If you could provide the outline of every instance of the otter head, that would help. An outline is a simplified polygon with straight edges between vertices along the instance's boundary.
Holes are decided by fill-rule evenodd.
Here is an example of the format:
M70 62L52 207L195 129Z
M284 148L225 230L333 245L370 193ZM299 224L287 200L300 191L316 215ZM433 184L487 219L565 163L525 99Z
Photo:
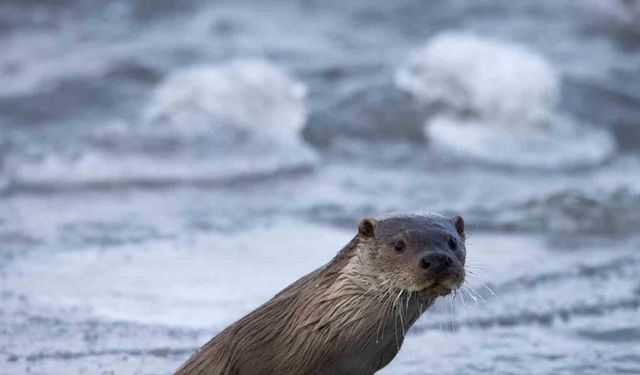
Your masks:
M464 223L462 217L458 216L451 218L433 214L403 214L401 215L390 215L378 218L365 218L360 221L358 227L358 239L364 251L361 252L362 261L371 267L365 267L378 273L372 276L379 280L380 287L417 293L428 297L443 296L458 288L464 280L465 274L464 266L466 257Z

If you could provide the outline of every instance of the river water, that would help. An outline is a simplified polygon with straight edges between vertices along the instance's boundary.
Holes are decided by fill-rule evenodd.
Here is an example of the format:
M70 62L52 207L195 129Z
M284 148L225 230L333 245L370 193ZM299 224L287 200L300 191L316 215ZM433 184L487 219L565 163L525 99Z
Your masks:
M0 374L169 374L200 344L298 278L328 261L354 234L358 218L393 211L425 211L463 215L468 225L468 283L452 298L443 298L416 323L397 358L381 374L640 374L640 4L633 0L544 1L482 0L368 2L364 1L127 1L33 0L0 2Z

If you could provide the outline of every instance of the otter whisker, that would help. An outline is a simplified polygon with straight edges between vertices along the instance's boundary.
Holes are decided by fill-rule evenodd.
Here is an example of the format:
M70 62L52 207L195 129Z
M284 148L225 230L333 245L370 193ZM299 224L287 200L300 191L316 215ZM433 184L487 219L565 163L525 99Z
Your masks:
M382 307L378 313L378 326L376 330L376 344L378 344L380 339L380 329L382 325L382 322L386 320L387 303L386 300ZM381 314L384 314L383 319L379 319ZM381 333L384 334L384 332Z
M400 321L401 327L403 334L403 338L404 336L404 326L403 315L402 302L402 298L404 291L405 290L400 290L397 301L396 300L397 310L398 316Z
M410 291L408 297L406 301L405 307L405 311L408 311L409 304L411 297L413 293L414 292Z
M480 272L484 273L484 269L480 268L475 268L477 267L466 265L466 263L464 267L466 271L466 273L476 276L480 276L478 274L478 272Z
M494 292L495 291L485 284L479 281L474 281L478 283L478 285L488 291L490 295L502 302L503 302L501 298Z
M481 286L487 290L492 296L499 297L496 294L490 287L483 283L479 283L480 285Z
M465 300L463 290L461 285L460 291L461 290L460 296L462 304L464 309L466 310L466 302ZM456 292L457 294L457 291Z
M402 301L400 301L399 311L400 317L401 326L402 330L403 338L403 340L406 334L405 329L405 327L406 313L406 309L403 310L402 305Z
M401 290L403 289L399 290L398 294L395 300L394 305L397 305L398 302L401 296L402 296L403 290Z
M421 316L423 312L424 305L422 301L420 301L419 304L419 310Z
M385 312L385 321L387 320L389 316L393 314L393 297L391 292L389 292L388 300L387 304L387 308ZM384 338L385 328L387 327L383 327L382 335Z
M466 259L465 262L465 266L470 266L473 268L484 268L484 266L483 262L482 262L477 259ZM468 243L465 244L468 245Z
M485 305L489 303L487 301L484 297L477 289L477 288L472 285L470 284L472 283L467 283L467 288L471 291L479 298L481 302L485 304ZM500 301L502 301L502 299L491 290L492 289L477 280L475 281L483 287L488 288L489 293L494 297Z
M483 295L472 285L469 283L467 283L467 288L468 286L469 290L473 291L473 292L482 303L487 304L487 302Z
M397 297L395 301L394 299L393 307L394 323L394 330L396 345L396 346L399 350L399 344L397 332L397 324L398 316L396 306Z
M465 264L465 273L469 275L474 275L472 276L480 277L481 275L485 275L486 273L485 269L479 266L469 265L470 264Z
M394 314L393 309L393 301L394 301L393 297L393 293L392 289L389 289L388 296L387 307L388 305L387 311L385 314L385 322L387 318L388 319L389 316ZM384 336L384 329L383 331L383 338Z
M392 313L393 306L393 302L392 289L388 288L386 292L384 294L386 297L383 307L384 309L384 317L382 321L380 321L380 327L383 323L387 322L389 314ZM384 327L383 326L381 339L384 339L384 335L386 327Z
M404 339L405 335L405 327L403 315L402 302L402 297L405 291L401 289L399 292L395 302L395 309L397 320L401 321L400 322L400 326L402 334L402 339ZM397 341L397 345L401 345L399 341ZM397 333L397 324L396 326L396 335Z
M455 331L455 318L454 307L454 303L453 296L451 296L449 300L450 300L451 314L451 325L452 333L456 332Z
M461 305L466 315L467 314L472 314L477 318L479 317L478 316L476 312L469 309L466 304L466 300L464 296L465 295L464 291L461 286L458 290L454 291L454 302L458 295L461 297L459 299L461 303L458 305ZM459 320L459 321L465 328L469 328L473 331L475 332L473 328L467 321L463 320ZM460 326L457 328L460 329Z
M378 327L376 331L376 343L379 343L379 338L380 330L384 321L385 323L390 309L392 298L391 300L391 295L390 291L387 291L383 293L382 292L381 297L386 297L384 303L380 312L378 315L378 319L380 314L380 313L384 313L383 319L379 319L378 323ZM384 339L384 329L382 329L382 334L381 339Z
M465 260L465 264L468 264L476 266L477 265L482 265L482 263L477 259L470 258Z
M483 278L476 274L471 271L467 271L465 277L466 278L472 279L474 281L479 283L485 278Z
M487 304L487 302L479 292L471 285L469 283L465 283L467 294L473 299L476 304L479 304L478 300L479 301L485 304Z
M463 303L462 306L466 313L470 313L471 314L479 321L480 317L475 309L468 309L466 305L466 301L464 297L465 294L470 297L469 293L464 285L462 285L460 289L461 293L460 294L461 299ZM466 327L471 329L472 331L477 332L476 331L473 325L466 321L465 325ZM477 300L476 303L477 305Z
M470 288L468 283L467 283L463 285L464 289L464 290L468 295L474 302L476 305L479 304L479 300L477 296Z

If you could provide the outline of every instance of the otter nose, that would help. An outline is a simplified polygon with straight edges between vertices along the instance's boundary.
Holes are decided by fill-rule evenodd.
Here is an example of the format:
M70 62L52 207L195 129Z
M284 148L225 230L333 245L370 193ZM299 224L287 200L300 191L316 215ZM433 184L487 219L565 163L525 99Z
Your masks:
M441 253L434 253L426 256L421 259L420 264L422 269L434 275L436 275L448 269L452 265L453 261L449 255Z

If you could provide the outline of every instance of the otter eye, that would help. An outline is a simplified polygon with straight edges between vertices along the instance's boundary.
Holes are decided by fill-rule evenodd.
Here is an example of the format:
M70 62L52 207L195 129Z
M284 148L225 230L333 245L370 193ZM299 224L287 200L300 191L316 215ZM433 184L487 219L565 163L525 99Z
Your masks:
M455 250L457 246L456 240L451 237L449 237L448 242L448 246L451 250Z
M394 248L397 252L403 252L406 246L405 242L401 240L400 240L395 243Z

